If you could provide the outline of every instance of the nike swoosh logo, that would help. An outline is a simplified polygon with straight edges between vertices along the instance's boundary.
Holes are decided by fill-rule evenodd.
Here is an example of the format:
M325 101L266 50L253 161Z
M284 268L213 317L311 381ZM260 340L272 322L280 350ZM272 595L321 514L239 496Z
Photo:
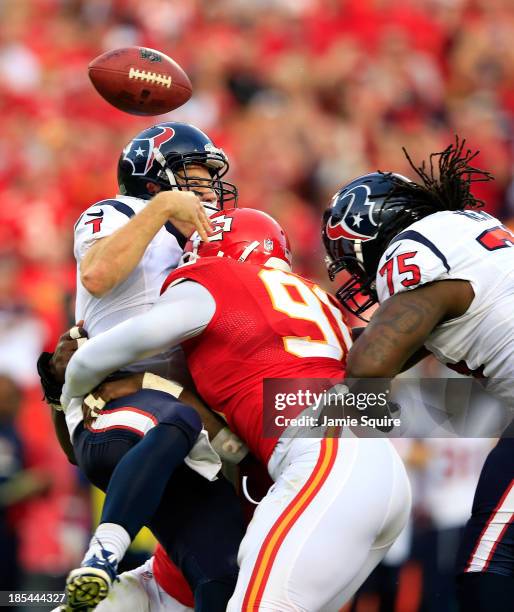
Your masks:
M385 261L389 261L389 260L400 246L402 244L398 244L390 253L386 254L385 259Z
M88 216L101 217L104 215L104 211L102 209L100 212L94 213L87 213Z

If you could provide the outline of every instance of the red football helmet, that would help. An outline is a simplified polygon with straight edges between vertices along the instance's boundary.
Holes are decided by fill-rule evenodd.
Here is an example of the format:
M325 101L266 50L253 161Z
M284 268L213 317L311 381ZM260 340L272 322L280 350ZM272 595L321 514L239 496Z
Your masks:
M291 271L291 255L289 241L283 229L271 216L259 210L248 208L234 208L222 210L210 217L214 232L209 237L208 242L202 242L196 231L186 245L185 250L184 262L188 262L199 257L210 257L217 256L229 257L238 261L264 265Z

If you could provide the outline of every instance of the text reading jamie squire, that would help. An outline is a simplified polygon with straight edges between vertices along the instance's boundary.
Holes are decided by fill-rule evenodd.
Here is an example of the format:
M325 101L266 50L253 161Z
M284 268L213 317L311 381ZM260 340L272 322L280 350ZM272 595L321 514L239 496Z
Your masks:
M373 428L396 427L401 426L401 420L385 414L379 416L366 413L370 409L379 408L386 408L388 403L388 391L375 393L371 392L352 393L346 385L336 385L330 389L317 392L310 389L298 389L285 392L278 391L273 393L273 424L278 428L297 427L369 427ZM338 408L338 413L333 415L327 408Z

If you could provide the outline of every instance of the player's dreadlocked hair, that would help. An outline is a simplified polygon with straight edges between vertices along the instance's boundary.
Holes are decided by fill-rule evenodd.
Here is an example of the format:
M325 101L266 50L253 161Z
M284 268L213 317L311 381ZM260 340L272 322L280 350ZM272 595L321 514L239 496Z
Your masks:
M455 142L442 151L430 154L428 164L424 160L420 166L416 166L406 149L402 148L405 155L411 167L419 178L420 182L408 182L388 172L387 177L394 185L387 197L387 203L384 207L395 204L399 198L408 198L410 206L408 210L388 226L387 230L384 234L385 247L391 239L405 227L426 216L439 211L450 210L461 210L465 208L478 208L483 206L484 202L474 196L471 192L471 184L479 182L487 182L495 179L490 172L472 166L471 163L480 152L465 148L466 141L456 136Z
M415 165L404 146L402 149L411 167L421 180L421 184L413 183L413 191L417 196L422 195L427 203L433 204L434 212L442 210L461 210L467 207L477 208L483 206L484 202L474 197L471 191L471 183L492 181L493 177L488 171L482 170L471 165L472 160L478 156L479 152L468 149L464 150L466 141L456 136L454 143L441 152L432 153L429 158L429 168L424 160L419 168ZM434 167L438 168L437 175Z

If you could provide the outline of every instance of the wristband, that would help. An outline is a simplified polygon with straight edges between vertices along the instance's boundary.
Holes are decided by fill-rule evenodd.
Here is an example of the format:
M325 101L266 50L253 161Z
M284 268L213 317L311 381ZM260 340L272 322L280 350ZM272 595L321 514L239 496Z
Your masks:
M229 463L236 464L240 463L244 457L249 453L248 449L241 439L236 435L227 427L225 427L217 434L211 442L212 447L217 452L221 459Z
M152 373L146 372L144 375L142 383L142 388L160 391L167 393L178 399L183 390L183 386L173 381L161 377Z
M77 326L72 326L74 327L70 328L69 333L71 339L77 340L82 337L81 336L80 334L79 327Z
M105 406L106 402L100 397L96 398L91 394L89 394L84 398L83 403L89 408L89 415L94 418L98 417Z

